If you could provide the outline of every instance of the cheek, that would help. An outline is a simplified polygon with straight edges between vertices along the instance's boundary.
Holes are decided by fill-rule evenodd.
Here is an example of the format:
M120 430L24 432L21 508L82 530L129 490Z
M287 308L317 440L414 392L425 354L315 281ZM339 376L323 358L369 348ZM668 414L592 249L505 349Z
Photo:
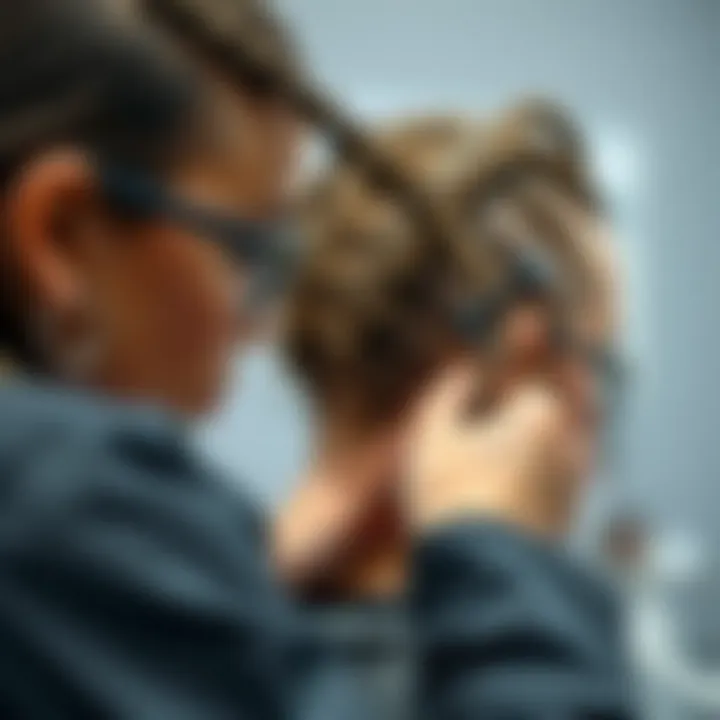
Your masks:
M126 295L130 301L126 303L127 322L133 325L141 343L146 343L146 352L172 359L178 368L198 367L208 363L218 364L221 353L229 353L234 336L236 284L238 280L231 266L212 244L179 233L161 231L150 238L136 240L137 251L131 259L131 286Z
M161 318L172 332L173 339L187 352L202 350L192 346L196 342L208 343L208 349L218 348L222 350L232 343L234 336L239 278L231 265L218 249L207 243L189 239L184 242L174 242L172 251L168 248L163 254L165 270L159 278L156 287Z

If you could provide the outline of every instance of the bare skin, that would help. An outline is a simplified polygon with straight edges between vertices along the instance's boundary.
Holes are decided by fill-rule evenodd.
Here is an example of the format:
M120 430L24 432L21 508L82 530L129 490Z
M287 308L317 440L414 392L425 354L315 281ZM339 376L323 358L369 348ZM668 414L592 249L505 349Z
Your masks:
M355 598L397 595L406 585L408 541L413 525L422 529L470 514L494 517L544 535L557 536L565 531L573 507L594 462L599 422L599 387L591 369L577 358L550 353L544 316L534 308L518 309L508 320L501 339L503 369L508 371L504 388L490 416L468 424L457 419L477 383L498 381L491 368L458 358L441 371L432 387L418 391L413 408L392 428L370 435L347 428L341 444L320 443L316 459L299 484L299 490L279 519L276 550L286 577L302 589L319 585L332 596ZM594 219L568 205L566 218L593 275L602 289L576 320L577 331L589 345L604 346L612 342L617 318L614 258L603 228ZM400 496L410 500L409 505L398 502ZM478 483L478 472L489 481ZM512 482L499 475L516 477ZM517 458L517 466L506 458ZM550 473L551 462L558 466Z

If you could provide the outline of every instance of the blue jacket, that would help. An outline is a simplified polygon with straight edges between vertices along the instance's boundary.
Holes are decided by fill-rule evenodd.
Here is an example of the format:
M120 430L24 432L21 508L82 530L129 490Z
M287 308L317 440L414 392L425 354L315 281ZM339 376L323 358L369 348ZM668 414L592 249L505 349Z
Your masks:
M5 719L232 720L355 718L360 707L331 680L335 668L313 650L311 638L275 582L264 552L263 530L252 504L195 456L180 424L160 413L28 382L0 387L0 717ZM441 720L621 720L630 719L614 613L602 594L562 556L508 529L480 522L440 529L418 545L410 614L416 669L413 717Z

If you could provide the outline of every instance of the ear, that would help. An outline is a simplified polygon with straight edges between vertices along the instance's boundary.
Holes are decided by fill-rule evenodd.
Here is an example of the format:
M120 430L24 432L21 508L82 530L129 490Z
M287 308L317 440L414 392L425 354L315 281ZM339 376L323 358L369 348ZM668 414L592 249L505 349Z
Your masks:
M47 307L64 308L74 305L82 290L80 274L73 258L73 241L91 208L97 206L94 171L87 157L81 151L67 150L39 156L26 163L12 185L6 197L6 230L12 253L18 260L32 297Z
M542 304L528 303L517 308L510 312L502 329L500 341L502 354L513 374L518 373L533 373L545 363L552 348L551 327L551 321L548 311Z

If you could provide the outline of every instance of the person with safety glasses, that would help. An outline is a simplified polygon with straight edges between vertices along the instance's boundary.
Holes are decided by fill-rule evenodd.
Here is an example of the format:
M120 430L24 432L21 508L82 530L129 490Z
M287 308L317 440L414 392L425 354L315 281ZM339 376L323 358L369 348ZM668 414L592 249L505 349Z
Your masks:
M301 116L332 125L332 112L291 81L295 64L281 30L253 3L156 0L135 4L73 0L25 0L0 5L0 170L2 182L2 230L0 236L0 343L15 372L0 388L0 668L0 716L7 718L199 718L351 717L328 693L322 709L301 704L308 648L263 549L266 531L254 507L193 452L187 422L213 408L222 394L226 366L267 289L286 276L289 254L277 219L283 214L284 188L297 144ZM567 564L524 535L534 525L513 507L535 508L536 493L563 444L563 404L533 384L492 408L499 421L455 425L460 395L454 373L429 394L418 413L407 486L418 544L416 623L427 643L420 648L422 717L544 717L627 717L603 616L582 581ZM541 588L559 616L534 613L529 583ZM541 655L553 681L521 673L528 657ZM515 623L498 622L482 608L499 595ZM348 156L363 154L361 144L348 133L337 147ZM510 665L517 669L510 694L502 671ZM458 605L477 607L478 615L457 614ZM382 174L374 158L364 158L374 176Z

